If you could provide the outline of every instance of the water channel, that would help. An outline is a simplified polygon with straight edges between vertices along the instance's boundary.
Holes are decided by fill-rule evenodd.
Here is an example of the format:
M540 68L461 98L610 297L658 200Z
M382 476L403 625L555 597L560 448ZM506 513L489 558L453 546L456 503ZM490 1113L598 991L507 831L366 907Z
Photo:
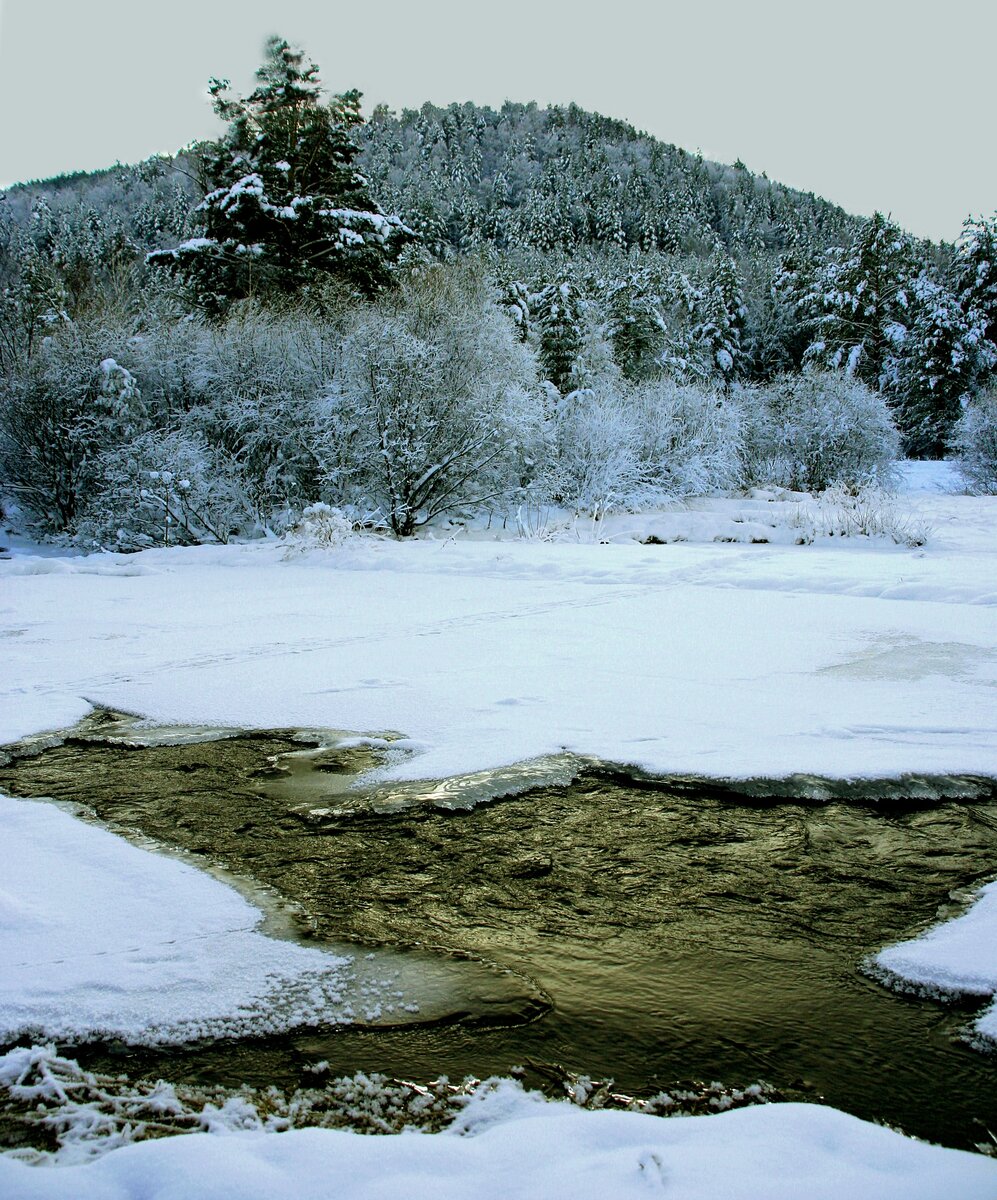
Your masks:
M75 802L111 828L148 839L271 890L289 904L294 935L310 940L405 948L452 963L496 965L500 995L489 996L486 982L437 1021L395 1028L311 1028L286 1037L163 1050L103 1045L72 1048L87 1066L188 1082L298 1087L318 1059L339 1075L366 1069L412 1079L503 1073L530 1059L616 1080L617 1087L640 1095L691 1078L743 1085L762 1080L794 1097L811 1098L948 1145L969 1147L997 1128L997 1054L982 1053L959 1039L976 1006L895 995L859 970L868 955L959 909L969 889L994 875L997 862L997 795L984 787L972 801L765 801L587 769L569 783L551 784L467 808L444 808L405 788L353 794L346 785L382 755L377 743L330 744L287 732L133 739L106 735L93 723L86 734L0 765L0 793Z

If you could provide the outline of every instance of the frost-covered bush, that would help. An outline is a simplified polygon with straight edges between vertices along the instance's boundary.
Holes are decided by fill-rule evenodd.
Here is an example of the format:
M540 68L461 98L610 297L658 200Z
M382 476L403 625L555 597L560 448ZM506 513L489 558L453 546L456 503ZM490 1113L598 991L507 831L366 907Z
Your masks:
M50 336L23 369L0 382L0 481L44 534L71 534L79 544L131 547L174 541L224 540L232 531L259 532L297 518L303 508L320 497L318 446L326 431L322 394L333 374L338 333L334 324L299 313L268 313L247 306L225 322L212 325L198 318L170 319L166 313L138 334L124 324L109 328L98 323L68 322Z
M899 438L885 399L857 379L842 372L814 372L783 376L763 387L742 393L741 401L746 415L746 445L749 476L753 482L774 484L800 491L819 492L837 483L852 488L870 485L889 486L893 481L900 447Z
M95 463L101 481L92 488L74 525L75 541L85 548L135 550L154 545L188 545L206 542L227 542L233 534L253 532L253 510L234 463L197 433L182 431L169 434L149 431L132 440L126 447L106 451Z
M636 451L649 486L669 497L681 497L737 488L742 484L744 474L742 418L740 407L730 398L708 390L662 378L635 388L630 402L637 438Z
M696 495L739 487L743 479L741 412L736 403L709 390L663 378L631 387L611 379L557 401L553 408L554 450L546 475L549 497L589 512L637 508L668 498Z
M854 491L838 485L825 490L815 500L800 504L791 522L800 532L802 542L810 543L819 537L877 537L888 538L898 545L913 547L924 545L931 530L923 519L898 504L892 495L875 486Z
M0 481L45 533L61 533L71 526L86 498L101 476L98 460L109 448L120 445L149 426L148 408L135 375L119 361L119 347L126 348L127 336L122 330L67 322L45 340L23 369L0 380Z
M354 520L340 509L321 502L305 507L299 520L288 531L285 537L288 554L305 553L313 549L333 549L346 543L354 535Z
M633 504L642 486L643 476L638 451L638 437L631 406L617 393L606 386L572 394L560 403L554 416L556 454L550 484L556 491L554 498L588 512L594 513L627 507Z
M190 392L183 418L186 428L196 430L235 463L259 525L267 527L276 512L299 511L319 497L320 460L318 450L326 419L321 398L333 377L338 334L334 326L310 318L305 314L274 313L248 308L219 326L199 326L195 331L198 342L197 359L187 381Z
M404 535L445 510L523 491L532 484L546 435L533 353L519 341L477 267L421 267L400 290L375 305L324 303L321 317L303 308L274 311L247 305L213 325L198 317L156 319L140 332L66 324L37 351L29 363L0 383L0 483L46 533L75 535L78 544L136 546L286 528L317 500L366 512L381 510L395 531Z
M515 492L531 472L537 440L541 437L536 365L531 352L519 340L482 276L471 266L424 269L394 294L353 314L341 351L337 378L324 397L326 420L321 450L324 492L337 502L381 509L396 536L407 536L443 512Z
M979 494L997 494L997 387L979 394L968 404L954 428L951 443L958 467L970 491Z

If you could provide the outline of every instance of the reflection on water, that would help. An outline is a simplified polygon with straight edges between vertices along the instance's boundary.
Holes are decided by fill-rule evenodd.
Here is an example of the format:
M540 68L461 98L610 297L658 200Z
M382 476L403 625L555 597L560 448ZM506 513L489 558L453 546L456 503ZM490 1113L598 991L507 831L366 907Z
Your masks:
M558 1062L570 1069L615 1077L619 1088L639 1092L691 1077L745 1083L758 1079L949 1144L971 1146L997 1125L997 1055L980 1055L956 1039L970 1009L897 997L857 970L864 956L934 920L951 892L992 875L997 858L997 803L892 804L761 802L696 788L688 781L671 788L584 772L574 782L545 786L466 810L413 802L417 788L402 788L400 809L386 790L375 805L357 800L346 784L389 752L390 739L313 738L309 747L287 734L128 749L98 741L66 744L0 769L0 791L84 802L114 826L134 829L257 881L300 908L299 935L419 949L424 965L442 948L513 971L490 974L494 994L480 977L449 1010L450 1023L391 1030L311 1030L286 1038L162 1053L102 1048L88 1052L93 1063L110 1059L129 1072L211 1082L298 1085L318 1058L340 1073L374 1069L409 1078L502 1072L527 1059ZM480 780L444 793L473 793ZM570 774L563 762L539 769Z

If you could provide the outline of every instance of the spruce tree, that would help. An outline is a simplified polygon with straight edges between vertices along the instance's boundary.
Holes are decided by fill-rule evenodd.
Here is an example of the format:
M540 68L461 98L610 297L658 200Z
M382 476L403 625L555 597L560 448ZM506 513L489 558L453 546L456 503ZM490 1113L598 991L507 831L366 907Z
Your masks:
M897 421L905 441L905 452L912 457L941 457L946 451L953 427L981 380L997 361L997 352L985 336L985 320L977 313L963 311L956 297L944 286L922 273L913 286L914 321L904 340L895 386L890 390L897 409Z
M647 378L660 368L660 358L665 346L667 329L661 310L662 302L650 273L645 270L632 270L622 279L615 279L603 284L601 299L613 348L614 359L627 379L636 380Z
M849 251L829 254L823 271L816 277L814 299L816 337L807 351L804 360L826 368L844 369L876 389L888 386L895 367L894 350L910 322L910 288L921 267L911 238L879 212L863 224Z
M536 296L532 307L538 332L538 356L547 380L554 385L561 394L565 395L577 386L576 370L585 339L585 304L576 287L570 280L549 285Z
M815 281L819 268L819 254L813 243L807 237L802 237L781 255L771 281L770 293L775 326L778 331L778 348L771 357L783 363L781 370L797 370L811 341L817 313L817 297L815 293Z
M711 371L715 371L726 384L735 376L741 354L741 340L747 311L744 302L741 285L734 262L728 254L719 247L715 251L707 284L698 302L698 311L694 314L693 339L701 348Z
M987 340L997 348L997 213L991 220L967 218L957 244L950 272L950 282L965 313L976 312L983 318Z
M370 297L389 283L389 266L413 233L396 217L384 215L369 194L366 181L353 164L358 151L352 132L362 123L359 92L349 91L323 103L317 66L278 37L269 40L265 60L257 72L258 87L246 99L230 95L228 81L213 79L209 88L216 112L229 126L221 141L203 148L203 168L210 190L195 212L202 234L171 250L153 252L147 261L173 271L189 286L197 302L210 312L220 312L240 298L297 293L326 274L341 278Z

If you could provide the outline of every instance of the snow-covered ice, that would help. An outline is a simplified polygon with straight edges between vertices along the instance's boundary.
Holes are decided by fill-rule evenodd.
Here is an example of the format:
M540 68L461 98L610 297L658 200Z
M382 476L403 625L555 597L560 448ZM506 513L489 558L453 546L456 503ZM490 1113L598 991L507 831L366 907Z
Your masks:
M4 867L0 891L0 1041L7 1042L33 1032L72 1042L100 1036L129 1040L171 1042L283 1030L296 1025L343 1018L349 1002L350 959L265 936L257 928L263 914L230 887L191 866L137 847L101 828L84 823L49 803L0 797L0 843L3 847Z
M437 778L524 762L566 750L656 772L740 778L805 773L843 778L939 773L997 775L997 520L997 500L952 494L946 470L913 466L901 502L933 529L927 545L912 550L881 540L825 538L798 547L785 534L789 501L778 497L707 501L656 514L620 516L523 539L493 530L453 528L409 544L361 539L336 549L290 556L280 542L80 558L36 554L19 542L0 567L0 742L70 725L99 704L169 723L401 732L410 752L393 760L386 779ZM335 1171L342 1196L503 1194L730 1196L997 1196L997 1167L988 1161L920 1145L823 1108L783 1106L669 1122L623 1114L588 1114L548 1107L518 1111L471 1139L409 1135L385 1141L315 1130L273 1137L187 1138L130 1147L78 1171L35 1171L0 1160L0 1194L31 1196L234 1195L326 1195ZM209 985L181 940L199 929L231 950L228 974L250 980L252 996L265 995L269 961L293 978L313 952L275 942L261 958L251 910L237 897L191 902L209 882L150 855L141 869L116 839L43 804L3 801L2 817L21 844L0 884L1 985L10 986L12 962L39 966L3 1004L7 1029L31 1018L50 1029L72 1008L108 1022L170 1026L171 984ZM989 890L969 914L928 937L884 952L882 965L915 981L987 994L997 989L997 907ZM104 859L135 898L79 935L92 960L68 953L66 905L99 904ZM118 955L126 984L113 1019L91 971L99 954ZM220 1015L238 1020L245 998L211 987ZM158 918L163 934L137 941L129 931ZM765 544L740 532L755 525L772 531ZM176 908L155 899L165 885Z
M901 980L930 992L962 994L989 997L997 996L997 881L982 888L967 911L960 916L936 926L918 938L887 947L875 957L875 966ZM981 1037L997 1043L997 1000L974 1021L974 1029Z
M5 668L0 690L0 742L77 720L93 702L143 714L158 722L400 731L424 749L392 768L396 777L431 778L490 768L566 750L659 771L738 777L803 772L845 777L921 772L996 773L997 719L991 702L997 674L997 537L993 500L937 493L909 498L936 529L928 546L914 550L858 539L828 539L810 546L729 544L706 541L644 546L632 538L697 513L726 524L746 501L706 502L674 513L611 518L593 531L610 544L593 544L584 524L570 542L502 539L480 532L405 543L363 540L337 550L287 558L276 542L63 559L20 554L0 564L0 620ZM749 506L778 522L785 503L758 501Z

